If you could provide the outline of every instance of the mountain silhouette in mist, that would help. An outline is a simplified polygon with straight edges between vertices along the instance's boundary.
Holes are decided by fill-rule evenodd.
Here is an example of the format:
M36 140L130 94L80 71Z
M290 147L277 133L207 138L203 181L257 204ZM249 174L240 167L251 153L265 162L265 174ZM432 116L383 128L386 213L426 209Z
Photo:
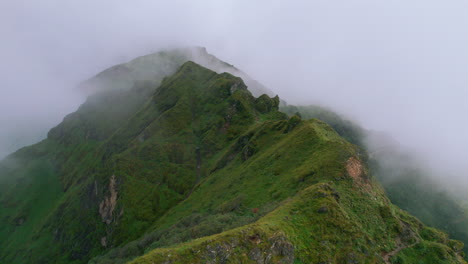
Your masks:
M378 181L374 161L368 154L363 143L366 131L327 110L317 107L280 106L280 98L241 71L209 54L202 48L165 51L141 57L103 71L80 86L89 96L76 112L69 114L60 124L49 131L47 139L13 153L0 163L0 262L9 263L464 263L463 243L434 228L428 226L391 202Z

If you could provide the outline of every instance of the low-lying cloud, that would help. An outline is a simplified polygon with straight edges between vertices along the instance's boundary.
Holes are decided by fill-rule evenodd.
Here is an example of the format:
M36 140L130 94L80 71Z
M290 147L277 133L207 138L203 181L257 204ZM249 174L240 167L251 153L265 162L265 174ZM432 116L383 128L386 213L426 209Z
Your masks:
M143 54L174 46L204 46L211 53L243 70L291 103L320 103L331 107L353 118L369 129L386 131L403 145L419 154L425 160L428 168L445 171L459 181L468 181L467 167L465 160L468 143L467 105L468 91L468 18L465 13L468 8L468 2L460 0L438 1L386 1L382 0L316 1L176 1L161 3L153 1L30 1L3 1L0 5L0 30L2 37L0 44L0 122L0 156L22 145L31 143L44 136L47 129L58 123L65 114L74 110L83 99L75 93L74 87L81 81L87 79L105 68Z

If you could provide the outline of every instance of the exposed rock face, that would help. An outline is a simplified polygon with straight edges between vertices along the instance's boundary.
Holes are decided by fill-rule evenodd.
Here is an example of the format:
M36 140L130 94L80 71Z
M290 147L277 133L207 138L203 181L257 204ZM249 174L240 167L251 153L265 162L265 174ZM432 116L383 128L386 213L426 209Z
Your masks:
M101 238L101 244L103 247L107 247L107 239L105 236Z
M230 243L225 243L213 245L209 245L206 247L206 251L204 255L204 258L207 264L213 264L220 263L222 264L227 263L233 252L233 250L237 245L237 241L234 241Z
M354 157L350 157L347 161L346 166L346 170L348 175L353 179L355 184L366 189L371 192L372 190L371 184L368 177L366 170L365 171L364 166L362 163L358 158Z
M116 183L116 179L115 175L112 175L109 182L109 187L110 195L107 197L100 203L99 208L99 212L101 216L103 222L104 222L109 225L113 220L114 211L117 203L117 195L118 195Z
M271 245L268 250L263 250L259 247L256 247L251 250L248 255L250 259L254 260L257 264L263 264L280 263L285 264L294 263L294 246L289 242L285 236L279 235L280 236L275 236L268 239L268 244Z
M244 248L250 248L247 254L243 254L252 261L259 264L266 264L281 263L285 264L294 263L294 247L282 233L269 238L259 234L254 234L246 237L246 241L241 241L234 239L228 242L209 244L204 247L206 248L201 250L202 258L205 263L215 264L216 263L230 263L237 258L239 258L238 251Z
M352 158L349 158L346 165L346 169L349 175L354 179L360 182L363 171L362 165L360 161L354 157L350 157Z

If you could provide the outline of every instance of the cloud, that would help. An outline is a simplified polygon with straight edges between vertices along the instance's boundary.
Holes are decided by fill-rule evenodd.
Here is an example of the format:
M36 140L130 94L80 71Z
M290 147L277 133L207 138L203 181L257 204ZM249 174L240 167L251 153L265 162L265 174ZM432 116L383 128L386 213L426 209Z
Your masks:
M0 136L0 148L11 139L2 136L20 130L27 124L43 133L84 100L71 92L77 83L110 66L162 48L177 46L206 46L209 52L234 65L267 86L289 102L306 104L317 102L333 107L357 120L367 128L386 131L402 144L414 150L427 160L429 165L456 175L461 179L467 179L465 160L468 143L467 105L468 63L468 18L465 14L468 2L460 0L436 1L333 0L329 1L166 1L23 1L0 2L0 31L2 38L0 45L0 120L4 132Z

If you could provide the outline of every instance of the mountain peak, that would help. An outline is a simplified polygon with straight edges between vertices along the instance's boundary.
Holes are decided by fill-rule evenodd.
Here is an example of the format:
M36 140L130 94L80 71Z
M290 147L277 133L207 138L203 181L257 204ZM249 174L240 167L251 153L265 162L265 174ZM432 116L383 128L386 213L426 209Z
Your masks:
M89 95L100 91L124 89L131 89L137 81L152 81L157 87L163 79L173 74L187 61L192 61L218 73L228 72L243 79L253 95L258 96L262 94L274 95L274 93L245 73L241 71L232 65L221 60L207 52L206 48L201 47L184 48L170 49L138 57L128 62L113 66L103 71L92 78L82 83L78 88L83 92Z

